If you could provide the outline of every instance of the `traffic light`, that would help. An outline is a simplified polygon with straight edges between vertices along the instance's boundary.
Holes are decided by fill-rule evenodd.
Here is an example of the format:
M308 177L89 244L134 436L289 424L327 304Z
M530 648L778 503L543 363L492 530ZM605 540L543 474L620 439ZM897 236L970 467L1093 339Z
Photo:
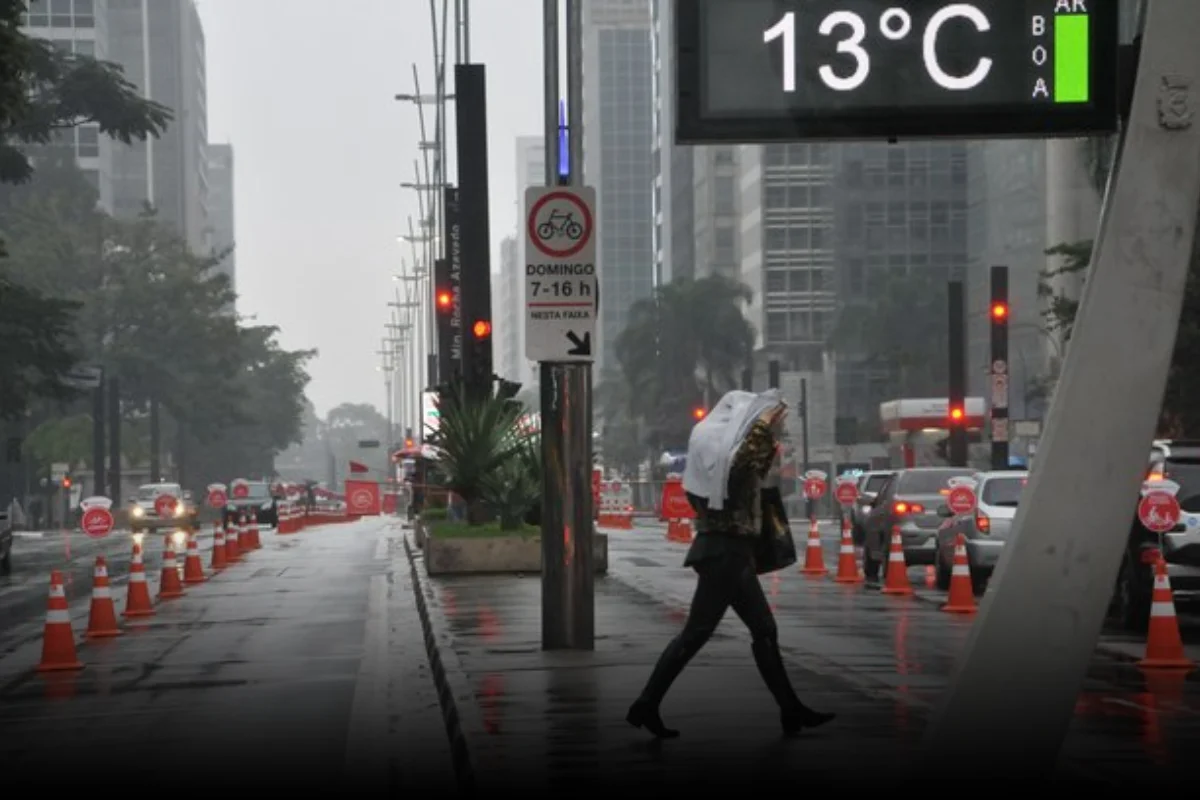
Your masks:
M693 415L694 419L698 421L702 420L706 416L707 412L704 408L700 407L693 408Z
M1008 371L1009 355L1009 331L1010 315L1008 282L1008 267L994 265L991 269L991 355L989 371L990 375L991 419L991 460L993 469L1007 469L1009 465L1009 377Z
M70 489L72 485L72 480L69 475L62 478L62 489Z
M962 281L950 281L947 287L948 307L948 371L947 412L949 433L948 452L948 462L950 466L966 467L968 459L968 444L965 407L966 403L966 323L965 288Z
M490 337L492 331L492 327L490 321L484 320L478 320L473 325L472 332L476 340L481 340Z
M453 302L453 297L451 291L444 289L439 289L436 294L436 303L439 313L447 313L451 310Z
M964 423L965 417L965 411L961 405L953 405L949 408L948 417L949 427L959 427Z
M479 398L491 397L493 393L492 344L492 323L486 319L476 319L471 326L471 337L464 348L465 387L468 395Z

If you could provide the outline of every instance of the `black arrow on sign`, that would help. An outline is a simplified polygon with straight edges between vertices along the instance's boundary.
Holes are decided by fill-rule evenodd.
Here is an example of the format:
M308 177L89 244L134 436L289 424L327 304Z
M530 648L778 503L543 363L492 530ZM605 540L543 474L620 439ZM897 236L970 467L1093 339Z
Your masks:
M581 340L573 331L568 331L566 335L574 347L569 350L567 354L573 356L591 356L591 348L590 333L585 333Z

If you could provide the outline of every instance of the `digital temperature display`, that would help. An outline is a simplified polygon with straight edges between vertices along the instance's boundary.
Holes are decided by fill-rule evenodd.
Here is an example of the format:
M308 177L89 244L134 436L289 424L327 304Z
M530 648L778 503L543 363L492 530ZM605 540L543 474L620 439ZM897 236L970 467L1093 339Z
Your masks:
M847 139L1090 135L1116 130L1117 3L1113 0L975 0L971 2L923 0L676 0L677 141L681 143L794 141L808 139Z

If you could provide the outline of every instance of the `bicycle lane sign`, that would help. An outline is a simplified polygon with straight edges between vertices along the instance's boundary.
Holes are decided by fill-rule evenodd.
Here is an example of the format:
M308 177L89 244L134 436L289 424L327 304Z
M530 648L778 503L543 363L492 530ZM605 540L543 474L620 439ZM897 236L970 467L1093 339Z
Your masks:
M591 187L531 187L526 190L525 261L526 359L542 362L584 362L593 360L598 297L595 233L595 190Z

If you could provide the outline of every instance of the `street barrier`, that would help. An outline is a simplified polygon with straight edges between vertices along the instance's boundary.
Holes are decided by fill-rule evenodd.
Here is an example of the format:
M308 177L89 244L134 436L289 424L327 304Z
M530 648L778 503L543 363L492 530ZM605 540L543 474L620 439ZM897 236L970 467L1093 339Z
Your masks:
M65 595L62 576L58 570L54 570L51 575L47 614L44 630L42 656L36 671L42 672L79 670L85 665L78 660L70 621L68 604Z
M966 538L964 534L959 533L956 540L953 561L948 601L942 608L944 612L959 614L975 614L977 610L966 547Z
M122 632L118 629L114 601L111 595L111 588L108 575L106 559L99 555L95 561L92 597L90 606L88 626L85 632L85 639L108 638L119 636Z
M681 477L673 476L663 483L662 496L659 503L661 516L668 523L666 537L668 541L689 545L693 539L693 530L691 521L697 516L686 496Z

